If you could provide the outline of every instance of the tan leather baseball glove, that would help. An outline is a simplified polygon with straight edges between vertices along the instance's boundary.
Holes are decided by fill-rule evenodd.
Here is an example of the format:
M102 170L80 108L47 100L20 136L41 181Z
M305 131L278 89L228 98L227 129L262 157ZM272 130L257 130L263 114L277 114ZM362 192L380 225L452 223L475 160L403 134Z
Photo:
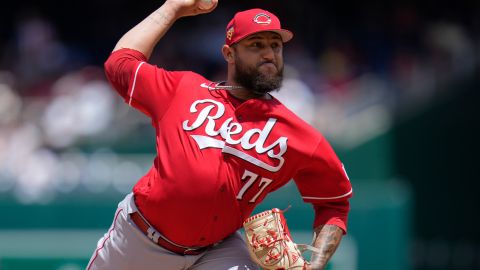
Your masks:
M261 268L270 270L291 269L304 269L308 262L303 258L302 253L305 249L316 251L316 249L307 245L298 245L293 242L282 210L276 208L265 211L248 218L243 224L248 249L252 258Z

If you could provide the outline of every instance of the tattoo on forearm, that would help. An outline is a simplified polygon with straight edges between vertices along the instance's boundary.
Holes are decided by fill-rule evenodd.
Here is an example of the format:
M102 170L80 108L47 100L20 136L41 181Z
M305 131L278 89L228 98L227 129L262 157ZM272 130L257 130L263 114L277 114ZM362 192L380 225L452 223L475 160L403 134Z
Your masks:
M338 247L340 242L343 235L342 229L337 226L333 225L324 225L319 227L315 230L317 235L313 245L318 248L321 252L312 254L311 262L312 268L317 269L323 269Z
M156 10L156 11L148 17L158 25L167 26L171 24L172 24L172 19L168 17L172 15L168 14L166 14L159 10Z

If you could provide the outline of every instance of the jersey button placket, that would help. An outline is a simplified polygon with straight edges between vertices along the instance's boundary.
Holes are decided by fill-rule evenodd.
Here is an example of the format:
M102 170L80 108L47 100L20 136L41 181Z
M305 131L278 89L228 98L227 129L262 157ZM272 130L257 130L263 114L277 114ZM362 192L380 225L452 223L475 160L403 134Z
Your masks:
M248 119L249 112L250 113L251 113L253 101L251 100L247 100L238 106L235 110L235 114L238 121L240 122L244 121L246 115Z
M222 184L219 189L220 194L221 193L224 193L226 190L226 184ZM213 221L216 222L218 221L218 216L216 213L213 217Z

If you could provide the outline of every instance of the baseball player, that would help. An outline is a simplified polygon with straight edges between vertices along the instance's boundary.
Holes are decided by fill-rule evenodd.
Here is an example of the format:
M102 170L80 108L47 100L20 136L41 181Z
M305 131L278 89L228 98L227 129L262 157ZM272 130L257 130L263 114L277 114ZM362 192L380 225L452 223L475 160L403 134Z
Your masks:
M250 257L243 239L238 231L257 205L269 194L294 179L304 201L313 204L315 215L313 227L315 234L313 245L321 251L314 254L310 263L304 269L323 269L345 233L352 189L344 168L327 141L320 133L303 121L268 93L281 87L283 66L283 45L294 36L290 31L282 29L278 18L267 10L255 9L238 12L226 27L225 42L221 50L228 67L226 82L212 82L198 74L187 71L168 71L147 62L155 46L176 20L182 17L212 12L218 4L215 0L186 0L167 0L162 6L125 34L119 41L105 64L107 78L129 106L136 108L150 117L155 128L157 155L149 172L138 180L132 191L119 205L110 229L99 241L88 265L87 270L100 269L172 270L179 269L258 269Z

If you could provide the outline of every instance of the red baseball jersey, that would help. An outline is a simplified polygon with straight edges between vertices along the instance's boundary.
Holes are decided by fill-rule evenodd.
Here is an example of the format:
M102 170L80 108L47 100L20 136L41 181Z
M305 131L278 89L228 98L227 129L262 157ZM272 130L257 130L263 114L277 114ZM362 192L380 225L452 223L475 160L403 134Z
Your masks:
M141 212L154 227L172 241L185 246L203 246L217 242L239 229L252 212L255 206L263 200L267 194L294 180L305 202L313 203L315 210L315 226L321 224L335 224L346 230L347 215L349 208L348 199L352 193L351 185L341 163L325 138L317 131L299 118L276 99L252 99L241 101L232 96L227 90L211 90L212 82L195 73L186 71L168 71L147 63L144 55L137 51L129 49L121 49L111 54L105 65L107 77L126 102L151 117L156 133L157 156L150 171L137 182L133 189L136 204Z

